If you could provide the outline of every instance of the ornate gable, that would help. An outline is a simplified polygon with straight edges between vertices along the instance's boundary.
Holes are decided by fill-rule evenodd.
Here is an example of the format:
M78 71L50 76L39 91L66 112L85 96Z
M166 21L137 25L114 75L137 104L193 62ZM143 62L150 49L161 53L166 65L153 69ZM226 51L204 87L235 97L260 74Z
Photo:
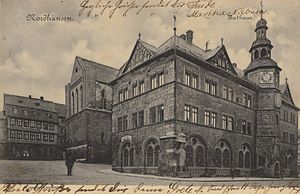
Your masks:
M134 48L126 65L122 73L122 74L132 69L143 62L149 59L155 55L155 51L154 51L147 47L148 45L148 44L143 42L139 40L137 40L137 41Z
M288 84L286 84L285 88L282 93L282 99L286 101L291 103L291 104L295 105L290 91Z
M208 61L214 65L215 65L233 74L237 75L237 72L235 70L234 66L233 66L226 50L224 46L222 46L222 47L216 50L210 52L212 52L211 56L208 59Z

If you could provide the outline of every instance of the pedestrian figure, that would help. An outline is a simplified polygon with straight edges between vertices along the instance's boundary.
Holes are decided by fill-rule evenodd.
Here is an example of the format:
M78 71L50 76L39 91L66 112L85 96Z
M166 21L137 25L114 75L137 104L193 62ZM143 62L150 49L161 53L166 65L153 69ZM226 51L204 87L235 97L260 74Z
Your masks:
M67 171L67 176L72 176L72 170L75 160L75 158L73 152L69 150L67 150L66 153L66 159L65 157L66 161Z

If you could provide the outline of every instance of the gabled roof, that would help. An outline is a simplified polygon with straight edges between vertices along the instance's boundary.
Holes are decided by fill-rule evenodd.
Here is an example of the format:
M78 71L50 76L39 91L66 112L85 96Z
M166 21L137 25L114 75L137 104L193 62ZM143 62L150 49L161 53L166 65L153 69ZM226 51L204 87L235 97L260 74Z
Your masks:
M56 110L52 101L41 100L40 98L32 98L21 96L6 94L4 94L4 105L8 104L22 107L38 109L47 111L52 112L56 112Z
M116 77L118 70L109 66L98 63L87 59L81 58L83 57L76 56L75 61L77 61L83 68L88 69L88 68L97 70L96 71L96 80L97 80L101 82L108 83L114 79Z
M280 91L282 98L283 101L290 103L293 105L295 105L294 101L292 97L288 83L287 82L284 84L280 85Z
M207 61L218 54L221 49L226 54L229 61L230 61L228 54L224 45L216 47L217 48L211 49L206 51L202 49L194 44L190 43L184 39L178 36L175 35L171 37L160 46L156 47L144 41L138 39L130 56L128 61L120 68L118 74L117 72L117 77L121 76L123 74L131 69L135 67L135 66L132 66L131 61L135 53L137 46L140 45L150 53L151 53L151 57L150 58L162 53L173 48L179 49L187 53L194 55L199 58L205 61ZM236 74L236 69L232 66L231 61L230 63L232 71L235 75L241 75L237 73ZM138 64L136 64L136 66L144 62L145 61L143 61ZM245 76L240 76L243 77Z

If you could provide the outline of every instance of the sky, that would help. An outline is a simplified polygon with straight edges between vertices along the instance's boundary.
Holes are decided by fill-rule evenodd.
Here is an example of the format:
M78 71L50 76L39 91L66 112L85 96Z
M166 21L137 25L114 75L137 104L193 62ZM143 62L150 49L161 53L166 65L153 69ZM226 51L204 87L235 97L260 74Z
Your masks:
M103 64L117 68L121 67L128 58L138 37L140 31L141 39L158 47L173 35L173 15L176 14L176 24L178 36L190 29L195 32L193 43L204 49L206 40L210 40L209 49L220 45L220 39L224 37L224 43L232 62L236 62L240 69L245 69L250 61L249 49L255 38L255 24L260 18L259 14L249 14L253 19L229 20L227 16L218 16L207 18L203 17L191 18L186 16L194 11L185 6L181 8L173 8L169 6L165 8L147 8L137 15L135 10L130 10L124 18L122 9L116 11L112 18L109 18L109 10L97 17L93 15L101 10L94 8L89 18L85 9L79 17L80 6L88 0L0 0L0 106L3 107L3 93L37 97L42 96L47 100L63 103L65 102L65 85L70 81L75 55ZM265 12L263 16L268 22L268 37L273 43L272 57L282 69L280 82L284 83L286 76L295 102L300 107L300 66L300 43L300 0L264 0L263 4ZM216 9L230 11L241 8L249 8L253 10L260 10L260 0L210 0L210 4L215 3L212 9ZM58 16L71 16L73 21L27 21L28 14L42 15L47 14ZM124 0L123 3L134 1L137 5L142 5L147 0ZM89 0L88 5L107 2L109 0ZM178 0L193 6L197 0ZM200 12L204 12L210 9L201 8ZM148 0L154 3L161 0ZM115 3L121 0L110 0ZM207 3L209 0L199 0Z

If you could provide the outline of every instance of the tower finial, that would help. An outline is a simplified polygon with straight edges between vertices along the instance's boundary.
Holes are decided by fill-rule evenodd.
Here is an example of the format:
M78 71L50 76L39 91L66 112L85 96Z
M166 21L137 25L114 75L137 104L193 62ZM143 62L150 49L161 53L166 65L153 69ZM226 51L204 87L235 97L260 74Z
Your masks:
M141 33L139 32L138 36L138 40L142 39L141 38Z
M205 43L206 47L206 51L208 51L208 45L210 44L209 40Z
M224 38L222 36L221 41L221 46L225 45L224 44Z
M260 3L261 8L260 12L261 16L261 19L263 19L263 0L261 0Z
M176 14L175 12L173 16L174 24L173 30L174 32L174 36L176 36L176 18L175 14Z

